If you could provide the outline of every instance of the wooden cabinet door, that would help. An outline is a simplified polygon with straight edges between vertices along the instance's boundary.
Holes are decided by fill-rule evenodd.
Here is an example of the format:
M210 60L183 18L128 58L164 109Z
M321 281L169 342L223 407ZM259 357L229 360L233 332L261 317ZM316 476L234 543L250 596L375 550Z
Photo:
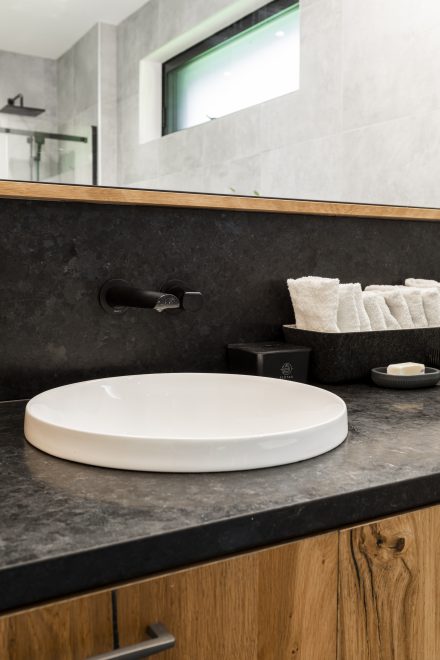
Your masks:
M0 660L81 660L113 649L112 607L111 591L64 600L47 605L28 609L9 615L0 616Z
M120 648L145 640L147 626L159 622L163 623L176 638L176 647L158 656L167 660L336 660L337 612L337 568L338 534L332 533L167 574L122 587L116 590L119 642Z
M433 507L346 530L340 532L339 607L339 660L438 660L440 656L440 507Z

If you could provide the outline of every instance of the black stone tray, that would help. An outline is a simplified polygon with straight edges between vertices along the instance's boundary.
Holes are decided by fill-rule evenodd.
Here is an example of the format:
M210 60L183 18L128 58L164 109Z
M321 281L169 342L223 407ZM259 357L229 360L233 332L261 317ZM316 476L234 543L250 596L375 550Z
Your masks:
M291 325L283 325L285 342L309 347L312 349L310 366L310 380L330 384L368 380L372 368L400 362L419 362L431 367L440 368L440 327L414 329L344 333L323 333L298 329Z

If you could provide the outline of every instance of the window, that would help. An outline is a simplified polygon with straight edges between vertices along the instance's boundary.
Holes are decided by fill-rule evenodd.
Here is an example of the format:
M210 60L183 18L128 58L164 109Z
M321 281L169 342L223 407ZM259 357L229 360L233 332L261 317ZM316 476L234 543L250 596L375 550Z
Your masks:
M299 5L291 1L276 0L164 64L163 69L163 90L164 110L163 133L166 134L197 125L291 92L299 88Z

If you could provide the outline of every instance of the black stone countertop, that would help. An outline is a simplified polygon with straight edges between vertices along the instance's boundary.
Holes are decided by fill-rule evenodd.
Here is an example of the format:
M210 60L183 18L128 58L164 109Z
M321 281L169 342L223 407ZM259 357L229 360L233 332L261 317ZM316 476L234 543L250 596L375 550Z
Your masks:
M2 611L196 562L303 536L440 501L440 388L406 391L385 390L364 385L331 388L348 402L350 433L346 442L338 448L320 457L292 465L246 472L181 475L129 472L83 466L45 455L26 443L22 431L24 402L0 403L0 607Z

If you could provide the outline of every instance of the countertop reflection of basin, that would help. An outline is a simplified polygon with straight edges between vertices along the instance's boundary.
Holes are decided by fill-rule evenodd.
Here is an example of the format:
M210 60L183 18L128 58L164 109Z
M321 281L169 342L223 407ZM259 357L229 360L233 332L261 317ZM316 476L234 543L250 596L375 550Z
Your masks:
M347 413L345 403L337 396L324 390L295 382L250 376L214 374L166 373L110 378L83 382L47 391L33 398L27 405L25 417L25 436L32 445L52 455L77 462L106 467L135 470L171 472L200 472L242 470L280 465L310 458L329 451L344 441L347 435Z

